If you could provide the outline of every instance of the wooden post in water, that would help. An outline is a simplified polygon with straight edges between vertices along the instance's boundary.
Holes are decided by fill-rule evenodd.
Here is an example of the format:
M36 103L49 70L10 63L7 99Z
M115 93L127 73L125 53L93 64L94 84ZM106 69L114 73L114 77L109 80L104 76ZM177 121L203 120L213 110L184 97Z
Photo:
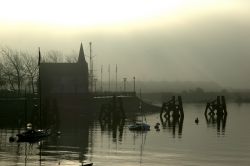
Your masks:
M179 137L182 133L182 132L184 117L183 104L181 96L178 96L176 101L176 97L174 96L172 96L170 100L166 102L163 102L160 115L160 119L163 127L167 127L165 126L167 125L172 128L173 135L175 136L175 129L177 125L178 127L178 133Z
M179 108L180 114L183 118L184 117L184 113L183 109L182 98L181 96L178 96Z
M226 103L225 96L221 96L222 104L224 110L224 114L227 115L227 108Z
M227 110L225 98L224 96L218 96L215 98L217 99L210 102L207 102L206 109L205 108L205 113L204 113L206 117L208 115L213 116L215 115L215 111L217 116L222 116L227 114ZM209 109L209 113L208 111Z
M169 101L165 102L163 102L160 115L162 118L162 114L165 118L170 118L171 114L173 118L177 118L181 117L183 118L184 116L183 105L181 96L178 96L176 101L175 95L174 97L173 95L172 97Z
M215 100L208 102L207 103L205 111L205 117L208 125L209 124L217 124L217 132L221 132L221 128L222 128L222 132L225 132L226 123L227 115L227 110L225 96L217 96Z
M99 115L99 119L102 120L108 119L111 120L124 119L126 117L125 114L123 107L123 103L121 98L117 98L116 96L113 96L112 100L110 102L106 103L101 106L101 110Z

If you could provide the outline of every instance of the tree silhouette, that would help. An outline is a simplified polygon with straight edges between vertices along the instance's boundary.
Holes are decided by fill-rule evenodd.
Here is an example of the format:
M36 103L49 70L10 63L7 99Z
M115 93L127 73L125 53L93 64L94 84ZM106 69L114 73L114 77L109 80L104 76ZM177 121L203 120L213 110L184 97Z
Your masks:
M4 73L8 79L7 80L9 81L12 90L16 90L15 85L16 84L17 86L17 90L19 96L21 92L21 86L24 79L25 74L23 62L23 57L22 59L23 53L17 51L9 48L7 47L4 48L1 48L1 54L3 55L4 65Z

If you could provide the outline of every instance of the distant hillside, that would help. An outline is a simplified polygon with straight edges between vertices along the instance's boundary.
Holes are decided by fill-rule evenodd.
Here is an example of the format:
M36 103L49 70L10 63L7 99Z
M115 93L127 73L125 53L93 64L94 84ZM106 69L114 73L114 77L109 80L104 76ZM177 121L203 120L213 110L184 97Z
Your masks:
M143 93L142 96L143 100L152 102L153 103L160 103L164 101L168 101L172 96L182 96L183 102L187 102L185 103L192 102L198 102L205 103L209 101L217 99L216 98L216 96L225 96L227 102L245 103L249 103L250 101L250 92L246 90L247 91L231 91L225 90L214 92L206 92L201 89L202 88L198 88L194 90L193 90L178 92L165 92L147 93Z

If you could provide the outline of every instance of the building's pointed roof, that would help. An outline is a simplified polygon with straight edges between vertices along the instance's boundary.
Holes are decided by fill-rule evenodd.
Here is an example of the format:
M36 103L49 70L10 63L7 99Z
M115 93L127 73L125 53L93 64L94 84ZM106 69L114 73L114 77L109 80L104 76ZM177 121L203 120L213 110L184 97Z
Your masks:
M82 43L81 42L79 53L78 62L81 63L85 62L86 63L84 52Z

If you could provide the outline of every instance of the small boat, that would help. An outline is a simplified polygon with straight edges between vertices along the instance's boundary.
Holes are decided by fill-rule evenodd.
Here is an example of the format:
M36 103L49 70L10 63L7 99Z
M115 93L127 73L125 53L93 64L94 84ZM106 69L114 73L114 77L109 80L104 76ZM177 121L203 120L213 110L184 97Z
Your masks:
M35 142L40 140L44 138L49 136L50 134L51 133L47 131L49 130L43 131L45 130L36 130L38 131L33 130L29 130L27 131L16 135L17 137L17 142Z
M198 116L195 120L195 123L198 124L199 122Z
M141 121L135 123L135 124L128 126L129 130L136 131L149 131L150 129L150 125L147 124L143 122L143 116L145 120L146 123L146 118L143 113L142 110L142 105L141 94L141 90L140 92L140 97L139 108L141 115L141 119L142 117Z
M156 123L157 124L153 127L156 129L159 129L160 123Z
M16 137L10 137L9 140L11 142L17 141L18 142L35 142L41 140L43 138L47 137L51 134L49 130L34 130L32 129L32 125L33 124L29 123L27 125L26 131L22 133L17 134Z
M83 162L81 166L93 166L93 163L86 163L84 164Z
M142 122L140 123L141 122L137 122L133 125L130 125L129 128L130 130L137 131L149 131L150 129L150 125L147 124Z

